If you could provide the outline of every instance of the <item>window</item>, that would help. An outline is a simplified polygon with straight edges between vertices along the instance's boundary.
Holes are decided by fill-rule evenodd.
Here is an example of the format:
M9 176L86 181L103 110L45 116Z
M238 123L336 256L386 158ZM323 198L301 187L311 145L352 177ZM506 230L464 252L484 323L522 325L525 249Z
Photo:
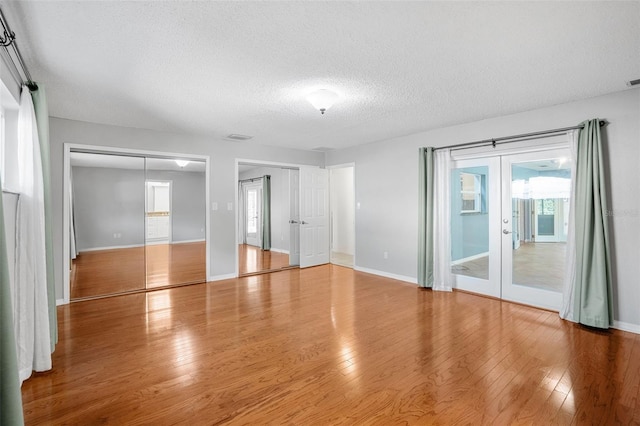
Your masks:
M461 197L462 201L460 210L462 214L477 213L482 212L482 175L469 173L460 173L461 193Z

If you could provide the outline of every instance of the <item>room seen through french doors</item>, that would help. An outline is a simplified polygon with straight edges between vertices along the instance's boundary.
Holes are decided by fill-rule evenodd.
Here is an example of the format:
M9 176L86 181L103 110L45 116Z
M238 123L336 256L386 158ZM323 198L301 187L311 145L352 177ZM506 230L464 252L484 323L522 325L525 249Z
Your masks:
M451 270L456 288L539 307L556 310L560 308L564 273L571 180L570 154L568 149L554 149L545 151L500 155L491 157L457 160L452 162L451 183Z

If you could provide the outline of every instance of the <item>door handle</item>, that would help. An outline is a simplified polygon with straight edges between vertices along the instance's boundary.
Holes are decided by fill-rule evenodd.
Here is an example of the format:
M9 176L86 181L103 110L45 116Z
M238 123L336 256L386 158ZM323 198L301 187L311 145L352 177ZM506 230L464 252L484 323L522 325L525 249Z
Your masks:
M299 223L298 221L294 220L289 220L290 225L291 224L295 224Z
M502 230L503 234L508 235L506 234L511 234L512 232L513 231L508 231L505 229Z
M307 222L303 221L301 221L300 224L304 225L309 224Z

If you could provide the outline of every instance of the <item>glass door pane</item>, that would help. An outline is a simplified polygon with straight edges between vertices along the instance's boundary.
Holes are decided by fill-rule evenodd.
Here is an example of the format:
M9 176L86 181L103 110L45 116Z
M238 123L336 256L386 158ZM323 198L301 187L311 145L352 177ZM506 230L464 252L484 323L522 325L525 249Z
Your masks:
M503 262L503 298L510 300L551 309L559 309L565 268L565 254L571 184L571 168L569 150L555 150L533 153L505 156L502 160L503 180L503 227L502 240Z
M147 158L146 177L145 243L146 281L147 288L153 288L206 281L206 254L205 231L206 223L205 162L201 161L166 158Z
M145 192L145 159L141 157L85 152L71 152L71 164L72 218L70 222L72 257L72 272L70 276L71 299L77 299L128 292L145 288L144 230Z
M456 288L498 297L500 296L499 275L499 241L492 241L491 236L497 232L495 214L500 202L499 191L499 171L497 159L486 158L480 159L455 161L452 166L451 181L451 268Z

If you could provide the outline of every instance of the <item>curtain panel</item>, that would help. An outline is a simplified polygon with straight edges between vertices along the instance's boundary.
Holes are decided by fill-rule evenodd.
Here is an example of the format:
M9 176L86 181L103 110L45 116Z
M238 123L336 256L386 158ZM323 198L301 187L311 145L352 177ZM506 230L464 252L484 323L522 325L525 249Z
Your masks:
M606 183L606 172L603 157L603 145L599 118L584 122L572 151L575 162L575 179L571 202L573 213L570 217L575 222L569 227L574 233L568 249L567 265L572 269L567 271L565 297L560 317L589 326L606 329L613 324L612 279Z
M271 175L265 175L262 179L262 227L261 250L271 250Z

